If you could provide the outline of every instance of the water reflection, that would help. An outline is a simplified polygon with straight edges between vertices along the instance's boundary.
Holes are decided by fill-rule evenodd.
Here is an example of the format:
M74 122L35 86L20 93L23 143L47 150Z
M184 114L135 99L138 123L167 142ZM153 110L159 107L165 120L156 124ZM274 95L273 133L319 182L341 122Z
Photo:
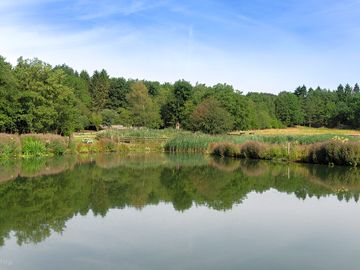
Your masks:
M177 211L184 211L195 205L202 205L215 210L224 211L231 209L235 204L241 204L251 191L261 193L273 188L280 192L294 195L299 199L303 200L309 197L323 197L335 194L340 201L359 200L360 186L359 170L341 167L337 168L329 168L325 166L309 166L305 165L205 158L197 155L145 155L123 156L102 155L102 156L67 157L48 159L27 159L19 161L13 161L1 164L0 207L0 246L12 232L19 245L30 243L39 243L55 232L60 233L64 230L66 222L77 214L87 215L90 210L96 215L105 216L110 209L130 207L140 209L147 205L156 205L161 202L170 203Z

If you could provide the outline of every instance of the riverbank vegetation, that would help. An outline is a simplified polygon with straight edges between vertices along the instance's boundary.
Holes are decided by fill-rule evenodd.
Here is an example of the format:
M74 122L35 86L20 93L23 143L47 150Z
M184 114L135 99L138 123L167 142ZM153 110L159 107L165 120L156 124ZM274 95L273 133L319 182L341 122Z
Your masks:
M67 153L76 154L89 154L111 152L162 152L211 154L221 156L241 158L294 161L301 162L357 166L359 162L360 154L359 148L360 138L354 135L334 135L341 134L341 130L332 130L335 134L316 134L318 129L306 129L307 135L301 135L302 127L298 127L298 132L293 135L279 135L278 130L273 130L273 135L248 134L236 135L211 135L198 132L194 133L189 131L170 129L155 130L151 129L107 130L96 132L77 133L69 137L51 134L24 134L20 135L10 134L0 134L0 159L8 159L14 157L53 156L60 156ZM309 130L314 130L316 135L309 135ZM282 132L287 132L285 128ZM343 131L344 134L349 131Z
M235 89L229 84L220 84L209 86L198 83L194 85L182 79L174 83L161 83L154 81L127 79L120 77L110 77L105 70L97 71L90 75L85 71L77 71L66 65L52 66L38 59L27 59L19 58L17 64L13 66L0 57L0 132L25 134L30 133L50 133L69 135L73 132L87 129L98 130L102 127L117 125L158 129L179 127L184 130L195 131L212 134L222 134L231 131L262 130L262 129L290 127L297 125L316 127L340 127L359 128L360 98L360 86L341 85L336 89L310 88L302 86L292 91L282 92L277 95L251 92L244 94L240 90L248 91L249 89Z
M276 160L299 162L306 163L332 165L344 165L356 167L360 165L360 142L356 141L349 141L347 138L335 137L333 139L326 141L307 144L301 144L298 142L276 143L266 143L258 141L248 141L242 144L226 143L215 143L211 145L211 153L216 156L225 157L232 157L246 159L253 159Z

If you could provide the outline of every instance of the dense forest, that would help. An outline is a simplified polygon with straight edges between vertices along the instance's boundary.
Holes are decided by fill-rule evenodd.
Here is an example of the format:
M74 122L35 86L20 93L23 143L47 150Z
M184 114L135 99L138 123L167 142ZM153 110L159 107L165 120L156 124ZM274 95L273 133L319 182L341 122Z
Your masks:
M52 66L37 59L27 59L19 58L15 67L8 63L0 56L0 132L15 133L43 133L50 132L66 135L78 130L87 129L98 129L102 126L120 125L137 127L160 128L174 127L178 125L185 129L210 133L221 133L233 130L263 129L298 125L360 128L360 86L341 85L335 90L324 89L319 87L315 89L301 86L294 91L282 92L277 95L251 92L245 95L228 84L219 84L212 86L201 84L191 85L188 81L180 80L172 84L110 77L105 70L96 71L91 75L84 71L79 72L66 65Z

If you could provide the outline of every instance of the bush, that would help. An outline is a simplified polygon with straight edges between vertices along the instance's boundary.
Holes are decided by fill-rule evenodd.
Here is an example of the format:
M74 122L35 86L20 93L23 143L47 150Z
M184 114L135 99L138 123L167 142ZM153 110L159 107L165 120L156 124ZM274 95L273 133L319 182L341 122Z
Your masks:
M98 141L99 148L100 148L102 152L115 152L116 150L116 145L111 139L105 138L103 138Z
M56 140L51 142L50 142L47 147L50 152L55 155L58 156L64 155L67 150L67 145L65 143L58 140Z
M265 151L266 147L263 143L254 141L250 141L241 145L240 154L241 157L251 159L262 159L264 156Z
M327 142L315 144L310 147L307 159L307 162L322 164L347 165L354 166L358 166L360 159L360 144L356 142L352 142L335 140L332 140Z
M233 118L228 111L227 111L221 106L220 102L213 98L208 98L198 105L190 117L190 126L193 131L201 131L205 133L212 134L220 134L225 133L231 130L234 126L234 122Z
M104 125L108 127L110 127L115 124L118 124L119 120L119 116L117 112L113 110L107 109L103 109L105 110L101 111L102 125Z
M235 157L239 156L240 152L240 148L238 145L230 143L215 143L211 145L211 153L214 155L222 157Z

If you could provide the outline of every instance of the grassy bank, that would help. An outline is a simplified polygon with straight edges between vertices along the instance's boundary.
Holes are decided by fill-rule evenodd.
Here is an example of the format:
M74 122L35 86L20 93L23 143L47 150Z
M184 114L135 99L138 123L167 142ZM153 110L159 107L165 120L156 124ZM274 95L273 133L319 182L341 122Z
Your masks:
M71 139L51 134L36 134L18 135L0 134L0 158L39 156L59 156L67 153L80 154L85 154L109 152L177 152L214 154L225 156L245 157L238 148L251 142L255 143L268 150L253 158L268 159L278 159L318 163L346 163L346 165L358 163L355 159L333 162L331 158L311 158L309 153L312 148L318 147L326 142L344 142L340 146L346 145L353 149L357 149L357 144L360 140L357 131L320 129L299 127L286 129L257 131L258 133L251 132L234 134L220 135L215 136L171 129L157 130L142 129L134 130L110 130L98 132L91 132L75 133ZM340 152L348 151L340 147Z

